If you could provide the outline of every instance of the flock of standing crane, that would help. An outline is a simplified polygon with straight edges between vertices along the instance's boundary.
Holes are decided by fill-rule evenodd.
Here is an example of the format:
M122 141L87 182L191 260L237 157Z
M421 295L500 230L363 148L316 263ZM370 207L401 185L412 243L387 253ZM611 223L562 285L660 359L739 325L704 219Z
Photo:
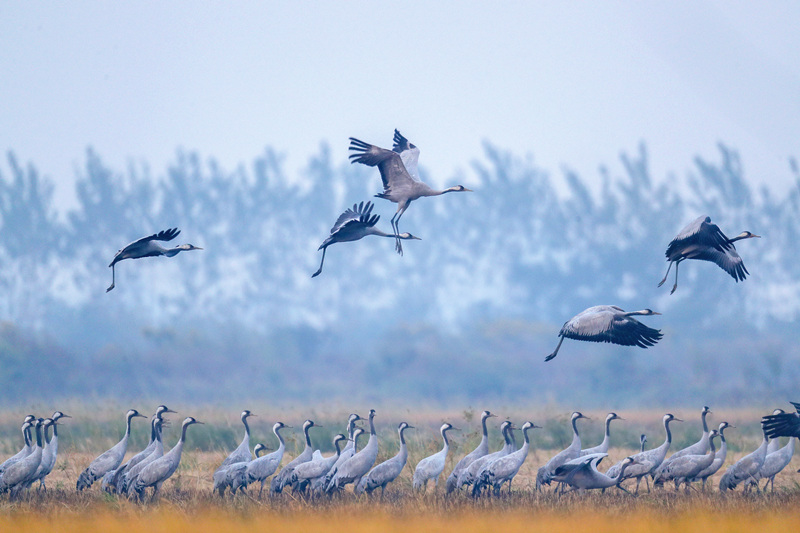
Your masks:
M279 444L270 454L266 445L258 443L251 453L249 417L256 416L247 409L240 414L245 433L239 446L231 452L213 474L213 491L221 496L245 491L250 484L260 483L258 498L262 497L264 486L271 477L269 492L274 495L289 489L308 499L338 494L351 484L356 495L372 493L380 487L382 497L387 486L398 478L409 460L404 431L414 427L403 421L398 425L399 451L386 461L376 464L379 450L374 409L368 415L369 436L366 445L359 449L359 437L367 431L356 424L363 420L358 414L350 414L344 432L333 437L334 453L326 457L312 447L310 429L320 426L310 419L303 422L304 450L281 468L286 448L281 430L292 428L278 421L271 428ZM577 422L588 417L577 411L571 415L572 443L538 469L535 480L536 492L555 482L557 493L613 488L628 492L621 484L628 479L636 479L635 493L639 492L641 480L659 486L672 482L677 492L682 483L688 493L692 482L701 482L704 491L707 479L717 473L726 463L727 445L724 430L735 427L724 421L710 432L706 416L712 411L707 406L701 411L702 437L695 443L666 457L672 441L670 423L683 421L668 413L662 419L666 439L660 446L645 451L646 436L641 437L641 451L623 459L603 473L597 467L608 456L612 421L624 419L612 411L606 416L604 438L598 446L583 449ZM153 488L150 499L156 499L163 484L178 470L189 426L203 423L190 416L183 420L179 441L167 452L161 438L166 414L176 412L161 404L150 419L150 443L124 463L133 418L145 417L133 408L125 414L125 431L120 441L91 462L80 475L75 486L80 493L101 479L102 490L143 502L147 488ZM446 479L445 491L448 495L465 490L475 498L485 494L499 495L505 483L510 494L512 483L530 452L530 431L540 427L527 420L520 428L507 419L499 425L505 446L490 454L488 419L497 416L486 410L481 415L482 440L474 450L459 460ZM718 484L722 493L744 484L745 489L766 490L793 458L795 437L800 437L800 404L793 404L798 412L788 414L779 409L762 418L763 440L759 448L730 465ZM28 414L22 425L24 448L0 465L0 493L9 492L11 498L18 498L38 480L45 491L45 479L55 466L58 450L57 422L70 416L58 411L45 420ZM436 489L447 462L450 446L448 432L460 429L446 422L439 428L443 444L439 452L420 460L413 471L413 490L425 490L430 480ZM522 430L523 444L518 449L515 430ZM789 436L789 442L781 448L778 436Z

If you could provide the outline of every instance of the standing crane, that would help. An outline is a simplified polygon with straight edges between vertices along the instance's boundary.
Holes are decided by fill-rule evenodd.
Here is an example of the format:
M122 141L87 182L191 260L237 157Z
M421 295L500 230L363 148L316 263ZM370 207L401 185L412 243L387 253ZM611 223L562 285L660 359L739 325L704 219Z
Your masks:
M339 457L341 452L340 445L341 441L347 440L346 436L340 433L334 436L333 443L336 452L327 458L322 457L318 460L313 460L298 465L292 470L290 482L292 486L296 486L298 491L302 492L308 487L311 480L325 476Z
M540 490L543 485L550 485L551 480L556 468L566 462L579 457L581 449L581 442L577 427L577 421L582 418L588 419L590 418L579 412L573 412L571 416L571 421L573 432L573 437L570 445L565 449L554 456L542 467L537 471L536 484L536 489Z
M413 476L413 489L420 489L427 488L427 484L430 479L434 479L434 488L438 487L438 479L444 469L447 455L449 450L449 441L446 433L450 430L459 430L449 423L444 423L440 428L440 433L443 440L443 448L435 454L420 460L415 469Z
M507 420L502 422L500 426L501 434L504 440L504 447L497 451L477 458L461 471L456 482L456 489L460 488L465 485L471 485L477 481L483 469L494 461L514 451L513 442L511 438L511 433L514 428L513 423Z
M368 473L376 461L378 453L378 442L374 424L375 410L371 409L369 413L370 436L366 445L362 450L354 454L350 459L343 463L328 484L325 490L329 493L343 488L348 484L353 482L357 488L362 476Z
M686 455L704 455L707 451L709 447L710 433L707 422L707 416L712 412L708 406L705 406L701 412L701 419L703 430L702 436L699 441L691 445L676 452L662 462L660 466L653 472L654 483L661 484L660 474L672 461Z
M370 214L373 207L372 202L361 203L355 204L339 216L331 230L331 235L325 239L318 249L323 251L321 262L318 270L311 277L317 277L322 271L327 247L335 243L356 241L370 235L395 238L398 243L400 239L407 240L422 240L408 233L396 234L387 234L375 227L381 216Z
M357 153L350 154L351 163L359 163L373 167L378 166L385 191L374 196L398 203L398 209L390 221L395 234L399 234L399 220L413 200L429 196L437 196L452 192L472 192L462 185L453 186L443 190L436 190L411 175L404 164L403 156L395 151L384 149L351 137L349 149ZM416 161L419 154L418 149L413 156L406 156L406 161L414 160L413 168L416 172ZM396 251L402 256L402 246L399 238L396 238Z
M243 475L238 481L234 481L231 487L234 492L240 488L245 487L251 483L258 481L260 482L260 487L258 497L261 498L265 482L267 478L274 474L281 462L285 451L285 442L283 437L279 431L285 428L293 428L286 425L282 422L276 422L272 429L279 442L279 447L275 451L257 458L248 463Z
M400 442L400 449L396 455L372 468L367 475L364 477L356 488L356 494L366 491L369 495L377 488L381 487L381 499L383 499L385 488L387 484L393 482L401 473L407 461L408 452L403 432L407 429L415 428L406 422L401 422L398 427L399 438Z
M164 418L154 417L153 424L155 432L154 441L154 446L150 451L149 455L135 465L127 469L117 486L117 494L126 494L130 499L135 495L134 486L139 474L147 465L160 458L164 455L164 450L162 433L163 425L168 422Z
M764 463L756 476L757 480L763 479L767 480L762 490L765 491L770 484L772 488L772 492L774 492L774 480L777 474L781 472L791 461L793 457L795 442L795 437L789 437L788 443L783 447L778 449L773 452L766 455ZM778 443L778 438L774 439Z
M658 285L660 287L666 282L671 266L675 263L675 283L670 293L674 293L678 284L678 267L681 261L688 259L693 259L709 261L715 263L733 277L736 282L744 280L749 273L745 267L733 243L739 240L761 237L748 231L743 232L730 240L726 237L716 224L712 224L709 216L700 216L684 228L669 244L665 253L667 259L669 263L668 269L664 277Z
M721 442L720 448L716 451L714 460L711 465L696 475L690 481L702 480L702 490L705 491L706 482L708 478L712 476L719 471L722 466L725 462L727 454L727 443L724 434L724 430L728 428L736 428L727 422L724 421L719 424L718 432Z
M143 500L144 494L144 490L148 487L153 487L154 489L151 500L156 498L165 480L172 476L177 469L180 463L182 452L186 439L186 433L187 429L190 425L203 423L190 416L185 418L182 424L181 437L175 446L168 452L161 457L148 464L139 474L133 486L133 490L136 494L139 501Z
M165 248L158 243L158 241L166 242L175 238L181 232L176 228L171 228L149 236L141 238L127 245L122 249L117 252L109 266L112 270L112 284L107 288L106 293L115 288L115 264L125 259L136 259L146 257L161 256L172 257L183 251L198 250L204 250L191 244L185 244L179 245L173 248Z
M485 409L481 415L482 438L477 447L471 452L465 456L457 463L448 477L446 483L446 491L448 494L457 488L457 483L460 473L477 459L488 454L488 434L486 422L489 418L498 416Z
M150 441L146 447L142 451L135 455L123 465L116 469L112 479L108 484L109 492L119 492L120 485L124 475L133 467L150 455L156 446L156 420L162 420L165 413L177 413L164 405L159 405L151 420L151 434Z
M51 473L57 459L58 447L58 437L57 426L61 418L72 418L60 411L55 411L50 418L50 423L45 428L45 445L42 454L42 459L32 482L39 480L41 484L39 488L46 491L45 481L45 477ZM47 437L47 428L52 426L53 435L48 441Z
M302 452L284 467L271 481L271 491L274 493L280 493L286 485L290 484L292 471L298 465L310 461L313 455L313 450L310 438L309 431L312 427L323 427L317 424L312 420L308 419L303 423L303 431L305 439L305 446Z
M588 308L572 318L564 324L559 333L560 340L554 351L546 357L544 361L549 361L555 358L565 338L595 342L604 342L627 346L638 346L644 348L652 346L660 340L663 336L660 331L646 326L634 318L634 316L649 316L661 314L648 309L631 312L626 312L619 307L611 305L601 305Z
M521 429L523 433L524 441L523 446L518 450L498 459L485 469L480 480L473 485L473 496L479 495L482 487L486 487L493 486L495 494L499 495L501 487L504 482L508 482L508 492L511 493L511 483L526 459L529 451L530 444L528 430L538 428L542 428L529 421L523 425Z
M712 439L720 433L715 429L710 432L709 441L709 452L704 454L685 454L671 460L666 466L663 465L658 475L662 483L672 480L674 482L676 492L678 491L681 483L684 483L687 494L690 489L690 481L697 476L704 470L712 466L715 459L716 449Z
M129 409L126 414L126 430L124 435L118 443L95 459L90 464L80 475L76 485L76 488L79 492L89 487L98 479L102 478L106 473L119 467L123 460L125 455L130 434L131 420L136 417L148 418L139 413L136 409Z
M36 444L31 453L8 467L6 469L0 477L0 494L10 490L11 498L16 498L20 491L26 486L26 482L34 476L41 462L42 454L42 427L44 419L40 418L33 422L27 422L28 426L33 426L35 430Z
M337 471L339 467L352 457L356 451L356 440L355 436L356 424L359 420L363 420L358 414L352 413L348 416L347 429L348 440L339 457L331 469L322 481L322 487L316 486L311 487L316 491L324 490Z
M719 485L720 492L724 492L735 489L739 483L747 481L755 481L756 490L760 491L756 478L764 463L766 458L768 443L768 438L765 432L761 445L753 452L745 456L729 467L720 480ZM749 484L745 489L746 491Z
M625 479L634 477L637 479L635 492L638 494L639 486L642 478L645 478L649 488L649 483L646 479L646 476L650 475L660 466L664 459L671 444L672 436L669 424L674 421L679 422L683 421L670 413L666 413L662 419L666 435L664 443L660 446L656 448L638 453L632 456L634 461L624 477L619 474L622 466L622 462L616 464L607 470L606 475L610 477L615 477L619 476L620 482Z
M25 418L21 427L21 431L23 436L23 447L13 456L9 458L0 465L0 476L5 470L5 469L31 453L33 449L32 440L29 432L31 425L37 418L35 415L27 415Z
M229 466L239 463L250 461L252 457L249 445L250 437L250 429L247 421L248 417L257 416L247 409L241 412L240 417L245 429L244 436L239 446L224 459L221 465L213 474L213 487L212 492L218 492L221 497L226 487L229 486L231 479L228 475Z
M580 456L598 453L607 453L610 445L610 423L614 420L625 420L616 413L612 412L607 415L605 422L604 440L597 446L590 448L580 450Z

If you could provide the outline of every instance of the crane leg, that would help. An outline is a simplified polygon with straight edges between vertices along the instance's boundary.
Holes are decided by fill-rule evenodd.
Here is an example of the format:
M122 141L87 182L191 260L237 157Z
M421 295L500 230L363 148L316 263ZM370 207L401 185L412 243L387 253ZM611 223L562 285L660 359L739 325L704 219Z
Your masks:
M327 248L326 246L324 249L323 247L323 253L320 265L318 270L313 274L312 273L312 278L316 277L317 276L321 273L323 267L325 255Z
M561 336L558 344L554 351L549 355L545 358L545 362L551 360L556 357L557 354L565 337Z
M664 278L659 282L658 287L661 287L666 281L670 271L671 267L673 263L674 262L670 261L669 264L667 272L665 274Z
M107 288L106 292L108 292L115 288L115 267L116 266L112 265L112 284Z
M396 250L399 255L403 255L402 245L399 236L399 220L402 213L398 210L392 218L391 220L391 224L396 241Z
M676 262L675 266L676 266L675 278L675 282L670 294L673 294L677 288L678 284L678 276L679 262Z

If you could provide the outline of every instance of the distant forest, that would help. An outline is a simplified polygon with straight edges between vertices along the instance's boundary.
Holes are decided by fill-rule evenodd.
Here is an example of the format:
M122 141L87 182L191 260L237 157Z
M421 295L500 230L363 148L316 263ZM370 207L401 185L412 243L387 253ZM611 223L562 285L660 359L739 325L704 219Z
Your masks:
M624 173L618 176L601 167L597 176L583 177L565 169L566 194L535 161L486 145L483 157L461 175L424 179L449 186L462 182L476 192L415 201L399 226L424 240L405 243L405 256L396 255L392 240L370 238L329 248L323 275L311 280L321 257L317 249L344 208L381 191L377 170L333 160L324 146L301 176L286 176L279 154L267 148L251 165L229 170L195 153L179 152L169 168L155 172L142 163L123 170L109 168L91 148L76 180L77 207L65 212L53 204L53 183L9 152L0 180L0 401L11 403L80 396L234 402L251 397L289 402L326 399L387 401L395 395L413 404L500 401L598 406L713 402L741 405L796 399L800 373L798 326L800 312L800 175L795 164L787 165L797 184L783 196L748 185L738 153L721 144L715 161L696 158L687 174L656 180L650 174L646 148L621 156ZM749 229L765 238L740 243L739 250L752 276L739 284L711 263L684 262L677 293L655 286L666 270L665 246L687 222L706 213L730 236ZM649 350L566 341L557 359L545 365L543 358L555 345L561 324L579 311L596 304L615 304L629 310L651 308L664 314L645 320L665 333L665 339ZM182 229L175 243L193 243L205 251L118 263L115 291L104 293L112 278L108 264L117 250L135 239L171 227ZM396 205L374 198L385 232Z

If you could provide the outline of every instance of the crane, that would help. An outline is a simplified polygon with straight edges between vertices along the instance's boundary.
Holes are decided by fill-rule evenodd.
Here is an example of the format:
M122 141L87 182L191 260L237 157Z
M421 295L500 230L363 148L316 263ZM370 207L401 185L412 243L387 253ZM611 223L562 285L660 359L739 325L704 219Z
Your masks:
M31 453L26 456L15 463L7 467L0 478L0 494L10 490L12 500L17 497L20 491L25 487L26 481L34 476L41 462L42 454L42 426L45 419L39 418L34 422L27 422L28 425L34 427L36 439L36 444Z
M72 418L60 411L55 411L50 418L50 423L45 428L45 445L42 454L42 458L38 469L32 482L39 479L40 483L39 488L46 491L45 480L46 476L49 475L55 465L58 451L58 436L57 427L60 419L65 418ZM47 428L52 426L53 435L48 441L47 437Z
M699 441L672 454L669 458L665 459L653 473L654 483L661 484L660 474L672 461L686 455L704 455L707 451L709 447L710 434L707 422L707 417L712 411L708 406L704 406L701 412L701 419L703 430L702 436Z
M117 493L126 495L131 499L135 494L133 487L140 472L148 465L164 455L164 450L162 432L166 420L159 417L154 417L153 424L155 432L154 439L154 445L149 454L134 466L128 468L117 485Z
M286 428L293 428L281 422L276 422L272 429L279 442L279 446L275 451L257 458L248 463L242 477L238 481L234 481L231 487L234 492L241 487L245 487L251 483L258 481L260 482L260 487L258 497L261 498L265 482L267 478L274 474L281 462L285 451L285 441L279 430Z
M446 459L449 449L449 441L446 433L450 430L459 430L449 423L444 423L440 428L440 433L443 440L443 448L438 452L419 461L414 471L413 478L413 489L420 489L427 488L427 484L430 479L434 479L434 487L438 487L438 479L444 469Z
M687 494L690 489L690 481L701 473L705 469L711 467L715 459L716 449L712 439L720 433L715 429L710 432L708 444L709 444L709 449L708 453L702 454L685 454L673 459L665 466L662 463L659 477L662 483L672 480L674 482L676 492L678 491L681 483L684 484Z
M511 484L528 455L530 444L528 430L542 427L536 426L533 422L527 421L522 427L524 442L521 448L505 456L499 458L486 468L481 475L481 479L476 482L473 487L473 496L479 495L482 487L486 487L493 486L496 495L500 493L501 486L504 482L508 482L508 492L511 493Z
M333 441L335 452L330 457L306 462L298 465L292 470L290 482L292 486L296 486L298 491L303 492L308 487L311 480L325 476L339 457L341 452L340 445L341 441L347 440L346 436L340 433L334 436Z
M341 214L331 229L331 235L325 239L318 249L323 251L321 262L318 270L311 277L317 277L322 271L327 247L335 243L356 241L370 235L395 238L397 242L401 240L422 240L410 233L394 234L387 234L375 227L381 216L370 214L373 207L372 202L361 202L348 209Z
M774 414L763 417L761 422L763 430L769 438L773 439L781 436L796 437L800 437L800 403L790 402L796 409L795 413Z
M449 494L458 487L458 478L462 471L464 470L477 459L488 454L488 434L486 422L489 418L498 416L493 414L489 410L484 410L481 415L482 438L477 447L471 452L465 456L457 463L448 477L446 483L446 492Z
M213 473L213 487L212 492L217 492L222 496L231 479L228 475L228 467L236 463L249 462L252 457L249 445L250 437L250 429L247 420L249 417L256 416L249 410L246 409L241 412L240 417L245 429L244 435L242 440L238 447L225 458L218 469Z
M27 415L25 418L21 427L21 431L23 436L23 447L13 456L9 458L0 465L0 474L1 476L5 469L31 453L33 449L32 440L30 434L29 435L31 425L29 423L33 422L38 418L33 415Z
M664 277L658 285L660 287L666 282L671 266L675 263L675 283L670 293L674 293L678 284L678 266L684 259L695 259L713 262L733 277L736 282L744 280L749 273L745 267L733 243L740 240L761 237L748 231L743 232L730 240L726 237L716 224L712 223L709 216L700 216L684 228L669 244L665 253L669 264L668 269Z
M738 484L744 481L756 481L755 486L758 491L760 491L756 478L765 461L768 444L768 438L765 432L761 445L756 450L745 456L729 467L720 480L719 485L720 492L724 492L735 489Z
M125 455L130 434L131 422L133 418L139 417L146 418L135 409L129 409L126 414L126 430L124 435L118 443L92 461L88 467L81 473L77 482L76 488L79 492L89 487L98 479L102 478L106 473L119 467Z
M669 426L670 422L682 422L682 420L667 412L662 418L666 436L664 443L660 446L656 448L638 453L632 456L634 461L630 466L627 473L624 477L620 476L620 482L625 479L635 477L637 480L635 492L638 494L640 482L642 478L653 473L663 461L671 444L672 436ZM610 477L618 477L622 466L621 462L611 467L605 474Z
M625 420L616 413L612 412L607 415L605 422L604 440L597 446L590 448L580 450L580 455L587 455L597 453L607 453L610 445L610 423L614 420Z
M165 480L172 476L177 469L180 463L183 447L185 443L187 429L190 425L203 423L190 416L185 418L182 424L181 435L180 439L172 449L161 457L155 460L142 469L132 487L140 502L144 496L144 490L148 487L154 488L151 500L156 498Z
M570 492L576 490L606 489L615 486L621 490L629 492L620 485L625 476L626 469L635 464L636 460L632 457L627 457L620 462L618 471L613 475L609 471L604 474L597 470L598 463L608 454L604 453L596 453L579 457L557 467L552 477L553 480L571 486Z
M361 477L367 473L372 467L377 459L378 451L378 442L374 424L375 410L371 409L369 413L370 436L366 445L362 450L357 452L348 460L339 466L338 470L326 487L326 491L330 493L336 490L340 490L349 483L354 483L357 488Z
M378 166L385 191L374 196L399 204L397 210L391 221L395 234L399 234L399 220L413 200L429 196L437 196L452 192L473 192L462 185L453 186L443 190L435 190L418 179L414 179L404 164L401 154L391 150L387 150L350 137L350 150L357 152L350 155L351 163L359 163L372 167ZM402 246L399 238L396 238L396 251L402 256ZM413 166L416 171L416 160L419 154L417 149L416 156L407 156L406 161L411 157L415 160Z
M573 432L573 437L570 445L565 449L554 456L542 467L537 471L536 484L537 492L544 484L549 485L556 468L566 462L576 458L580 455L581 447L581 442L577 427L577 421L582 418L587 419L590 418L577 411L572 413L571 417L571 421Z
M291 482L291 475L294 468L298 465L312 460L313 451L310 438L309 431L312 427L323 427L316 424L313 420L307 419L303 425L303 431L305 439L305 446L302 452L284 467L271 481L271 490L274 494L282 492L283 488Z
M372 468L367 475L363 477L356 489L356 494L366 491L367 494L371 494L377 488L381 487L381 499L383 499L384 492L387 484L392 482L399 476L407 462L408 452L404 435L404 431L408 429L415 428L406 422L401 422L398 427L398 431L400 444L400 449L396 455Z
M151 419L151 435L149 443L142 451L135 455L119 468L117 468L112 479L107 485L111 492L119 492L119 487L123 477L129 469L136 465L150 455L156 446L156 420L162 420L165 413L177 413L164 405L157 406L156 411Z
M721 441L720 448L716 451L714 460L711 465L694 476L694 478L687 481L693 481L702 480L702 490L705 491L706 482L708 478L712 476L719 471L722 466L725 462L727 454L727 443L724 434L724 430L730 428L736 428L727 422L725 421L720 423L718 430L718 435Z
M652 346L660 340L663 336L660 331L646 326L634 318L634 316L649 316L661 314L648 309L631 312L626 312L618 306L608 305L601 305L588 308L572 318L564 324L559 333L560 339L556 348L544 361L549 361L555 358L565 338L595 342L605 342L627 346L638 346L644 348Z
M176 228L171 228L146 237L141 238L127 245L117 252L109 266L112 270L112 284L107 288L106 293L115 288L115 264L125 259L136 259L145 257L160 256L172 257L183 251L198 250L204 250L191 244L184 244L168 249L161 246L157 241L169 241L175 238L181 232Z

